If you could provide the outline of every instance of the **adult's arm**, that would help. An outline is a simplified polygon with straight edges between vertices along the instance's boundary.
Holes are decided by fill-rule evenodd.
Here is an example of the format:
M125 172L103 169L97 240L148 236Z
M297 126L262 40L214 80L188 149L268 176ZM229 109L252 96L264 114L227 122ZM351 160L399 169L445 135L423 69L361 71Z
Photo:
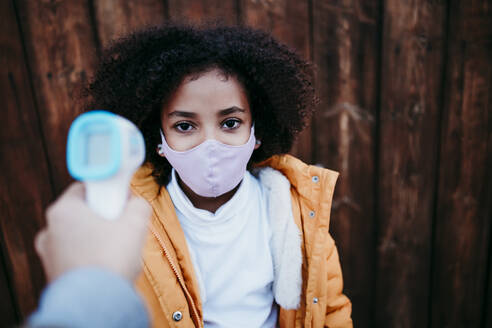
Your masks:
M54 281L43 291L37 311L32 314L28 320L29 326L35 327L149 327L149 321L145 306L129 281L122 277L109 271L97 268L82 268L65 273Z
M151 208L145 200L134 197L130 198L125 209L120 217L114 221L105 220L86 205L84 186L80 183L73 183L46 211L47 226L38 233L35 242L36 249L42 261L49 284L43 292L38 309L27 321L31 326L78 327L146 327L149 322L143 303L132 287L133 282L141 270L141 253L146 234Z

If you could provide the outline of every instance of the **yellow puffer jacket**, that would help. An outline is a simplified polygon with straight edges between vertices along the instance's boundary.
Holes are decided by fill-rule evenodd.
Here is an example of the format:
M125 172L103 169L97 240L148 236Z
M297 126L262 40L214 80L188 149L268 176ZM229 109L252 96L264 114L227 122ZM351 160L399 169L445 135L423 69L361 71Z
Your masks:
M328 229L330 220L331 203L338 172L308 165L289 155L273 156L259 166L270 167L281 172L289 181L291 186L292 212L294 220L301 233L302 275L302 286L300 303L297 309L289 310L280 307L279 316L279 327L285 328L296 327L352 327L350 300L342 293L343 279L337 249ZM163 187L159 193L159 187L151 175L151 166L143 166L135 175L131 183L132 191L147 200L153 208L149 237L145 246L143 256L143 271L136 283L136 287L146 302L154 327L203 327L203 319L199 288L185 238L168 192Z

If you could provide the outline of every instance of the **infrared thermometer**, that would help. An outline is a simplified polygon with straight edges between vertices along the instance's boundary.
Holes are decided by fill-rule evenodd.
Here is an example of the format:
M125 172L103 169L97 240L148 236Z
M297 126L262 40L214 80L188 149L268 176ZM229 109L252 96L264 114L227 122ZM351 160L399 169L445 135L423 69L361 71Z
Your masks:
M68 170L72 177L84 183L86 188L86 201L91 208L103 217L110 220L116 219L122 213L129 196L129 184L133 175L143 162L145 157L145 148L143 136L136 126L127 119L112 113L98 110L85 113L76 118L70 127L67 144L67 162Z

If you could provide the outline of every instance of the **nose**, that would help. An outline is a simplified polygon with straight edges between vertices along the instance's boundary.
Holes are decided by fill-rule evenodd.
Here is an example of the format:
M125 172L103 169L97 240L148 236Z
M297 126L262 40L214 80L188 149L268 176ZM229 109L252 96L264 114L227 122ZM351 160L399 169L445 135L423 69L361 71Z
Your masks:
M201 141L210 140L210 139L219 140L217 139L218 137L217 130L216 128L212 126L208 126L202 131L204 131L203 140Z

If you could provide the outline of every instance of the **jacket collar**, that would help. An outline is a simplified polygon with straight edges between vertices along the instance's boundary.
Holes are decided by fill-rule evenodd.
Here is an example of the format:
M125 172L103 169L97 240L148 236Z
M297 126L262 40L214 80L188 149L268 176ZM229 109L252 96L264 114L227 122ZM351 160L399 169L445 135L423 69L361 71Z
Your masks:
M302 237L300 228L295 222L293 213L290 186L288 179L280 172L270 167L266 167L259 169L256 173L261 183L267 192L268 206L268 218L272 232L271 249L274 267L274 274L273 291L276 302L284 309L295 309L299 307L302 289Z
M302 198L310 198L314 193L320 189L312 186L322 186L326 193L322 193L321 198L328 201L331 205L332 195L339 173L335 171L312 165L306 164L300 160L288 154L276 155L254 166L257 168L270 167L282 173L288 180L290 184ZM152 176L152 165L146 162L135 174L131 182L132 187L144 198L151 203L165 188L160 188ZM308 181L313 181L314 178L318 180L313 184L305 183Z
M276 155L255 166L254 172L269 192L269 212L273 234L272 239L272 252L274 263L274 283L273 290L276 301L283 309L294 309L299 307L302 289L302 239L302 215L299 211L299 205L292 201L292 194L291 187L300 198L312 208L316 207L320 204L331 204L332 193L338 176L338 172L306 164L290 155ZM170 200L167 190L159 187L152 176L152 168L151 164L146 164L135 173L131 184L133 189L154 206L155 200L163 197L166 201ZM175 219L171 228L169 222L161 225L168 231L170 227L174 233L166 232L171 239L180 239L173 241L174 245L184 245L184 233L178 233L180 223ZM329 222L323 222L323 225L329 226ZM166 218L158 217L161 222ZM290 202L293 206L284 206ZM185 249L180 251L187 253Z

